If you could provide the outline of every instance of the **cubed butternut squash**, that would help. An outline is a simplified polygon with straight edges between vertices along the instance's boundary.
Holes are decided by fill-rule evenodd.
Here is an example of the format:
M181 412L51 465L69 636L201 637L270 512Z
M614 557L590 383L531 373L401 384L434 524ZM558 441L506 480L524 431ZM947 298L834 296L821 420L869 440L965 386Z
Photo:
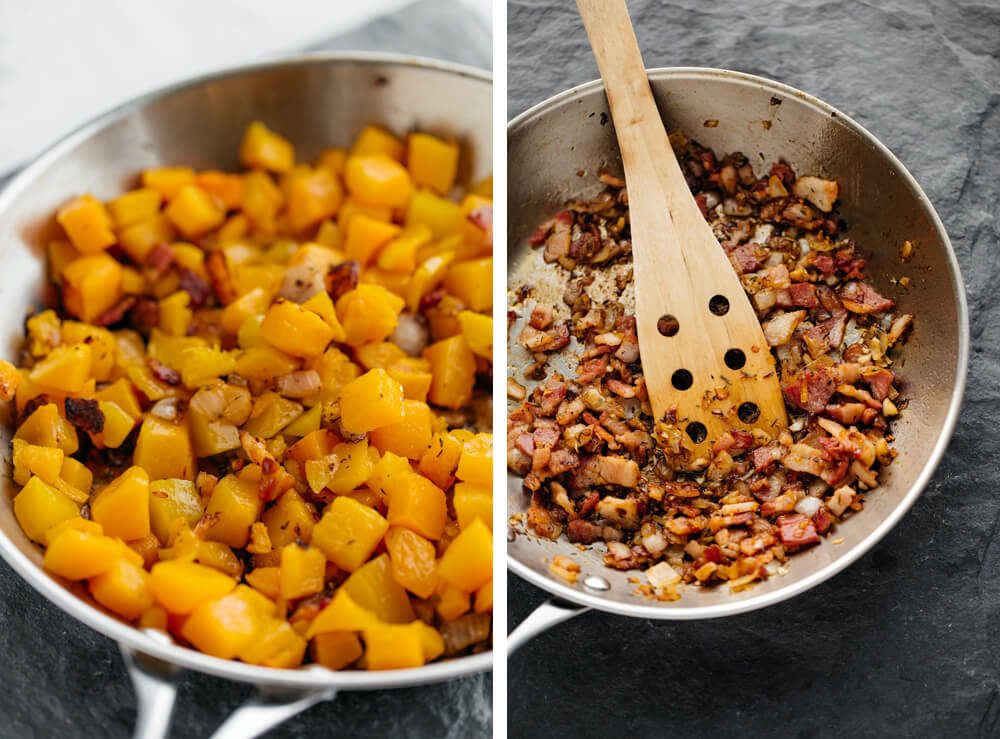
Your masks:
M349 154L358 156L375 155L384 155L401 162L404 158L406 145L403 141L391 133L377 126L369 125L362 130L351 149Z
M395 581L392 574L392 564L387 554L381 554L365 564L357 570L345 581L343 588L360 607L373 611L380 621L391 623L405 623L413 620L415 616L409 599L404 588Z
M141 567L123 558L118 560L105 571L89 581L89 589L95 600L108 609L129 620L135 619L155 604L149 586L149 574Z
M191 184L182 187L166 207L164 213L171 223L188 239L195 238L221 225L225 219L225 211L216 198L197 185Z
M202 652L224 659L231 659L237 656L255 636L262 625L262 615L245 599L233 592L215 600L205 602L195 608L181 629L182 635L193 645Z
M182 187L194 183L196 175L192 168L185 166L173 166L145 170L142 175L142 186L159 192L164 200L168 201L172 199Z
M287 195L287 215L290 227L295 232L300 232L319 223L323 220L335 215L343 199L343 188L335 175L326 169L318 169L301 176L293 177L289 185Z
M423 357L430 362L432 378L428 398L431 403L448 408L457 409L466 404L470 400L475 382L476 367L475 356L461 335L456 335L434 343L424 350Z
M486 311L492 307L492 286L493 262L492 257L481 258L461 261L451 264L445 275L443 283L446 290L457 297L469 308L474 311Z
M51 540L46 549L42 565L52 573L71 580L89 579L105 572L122 556L122 544L111 537L71 528L65 528Z
M421 458L418 467L420 473L427 477L443 490L450 487L454 480L454 473L462 453L463 445L454 435L445 432L435 434L430 447Z
M423 224L418 224L405 229L383 247L377 255L376 264L378 268L384 270L411 273L416 269L416 258L417 250L430 242L432 238L431 230Z
M378 624L379 620L374 611L363 607L356 603L343 586L337 590L332 600L313 620L306 633L306 638L311 638L318 634L327 633L333 631L346 631L353 632L362 630Z
M348 189L352 196L369 204L387 206L395 208L404 206L410 198L412 191L412 182L409 172L397 161L385 155L375 154L373 155L352 155L348 157L345 167L345 181Z
M57 214L57 219L76 249L82 254L88 255L100 253L116 242L112 220L104 205L90 194L75 198L60 209Z
M292 489L283 494L278 501L264 512L261 519L267 528L272 547L281 548L298 540L309 542L318 516L312 503L305 501L299 493Z
M475 519L480 519L492 532L493 524L493 499L491 487L474 483L460 482L455 484L453 503L460 528L465 530Z
M277 600L280 596L280 566L258 566L245 575L246 582L254 589L271 600Z
M243 661L250 664L281 669L291 669L301 665L307 648L307 641L292 626L289 622L279 619L266 619L264 624L254 638L243 648L238 656Z
M152 415L147 415L140 428L133 458L136 465L145 469L151 479L184 479L193 480L197 470L188 429L185 423L177 424L162 420Z
M415 312L420 308L421 300L437 288L443 280L448 268L456 256L452 250L442 253L433 255L424 260L415 271L407 287L406 306L410 311Z
M15 517L27 536L34 541L43 543L46 532L53 526L63 521L79 516L79 506L65 495L36 476L32 476L27 483L16 496L13 503Z
M193 527L201 517L204 511L203 503L192 481L184 479L162 479L150 481L149 513L150 527L152 532L163 546L167 545L172 528L177 520L183 520Z
M488 487L492 485L493 453L493 438L491 433L480 433L463 443L462 452L455 475L458 479Z
M215 170L210 170L197 173L194 184L215 197L225 210L233 210L241 207L243 200L243 180L239 175L227 173Z
M334 337L334 329L316 313L288 300L279 300L268 309L260 328L262 337L274 347L291 356L307 358L321 354Z
M430 446L432 435L431 410L425 402L403 399L403 417L398 421L378 427L370 432L370 440L381 453L389 451L410 459L419 460Z
M430 229L435 239L442 238L457 231L464 217L458 204L438 195L426 188L420 188L413 192L406 209L405 222L407 227L422 224Z
M426 401L432 380L429 362L420 358L405 357L386 367L386 372L402 386L405 398L417 401Z
M105 253L81 257L72 261L63 269L62 276L64 281L63 292L64 305L71 314L87 322L92 322L117 303L121 296L122 265Z
M433 593L437 585L436 558L436 550L433 543L416 533L406 528L391 528L385 538L386 546L392 565L392 575L396 582L418 597L424 599L429 598Z
M42 360L36 364L29 375L29 379L37 385L66 394L79 394L85 387L91 376L92 352L89 344L81 343L59 346L54 349Z
M290 142L271 130L261 122L255 121L246 128L240 148L240 162L250 168L261 168L272 172L283 173L292 169L295 163L295 154L294 147Z
M476 591L492 578L492 535L489 529L478 517L471 522L450 544L438 564L438 573L442 579L468 592Z
M442 581L438 591L436 609L441 618L446 621L451 621L468 612L471 606L470 593L446 581Z
M454 185L459 159L459 150L457 145L424 133L411 133L408 138L407 165L415 185L428 187L441 195L446 195Z
M471 350L479 356L492 361L493 333L493 322L492 317L471 311L465 310L459 313L458 317L462 334Z
M274 436L302 414L303 406L296 402L285 398L272 392L267 392L257 397L254 402L253 407L249 420L244 424L243 429L257 438L268 439Z
M222 542L232 547L239 548L246 546L249 536L250 527L259 517L262 504L257 483L230 474L217 483L210 496L206 510L208 516L218 515L217 522L206 531L205 539Z
M107 329L76 321L64 321L61 326L62 343L69 344L86 343L91 349L91 365L90 374L97 382L104 382L110 379L114 368L116 357L116 348L114 336Z
M447 517L447 505L445 492L425 477L415 474L402 486L390 494L387 518L390 525L394 527L401 526L409 529L428 539L436 540L441 538Z
M127 469L91 500L91 518L102 525L105 534L115 536L127 541L141 538L150 534L150 481L146 470L138 466L134 466Z
M474 611L477 613L483 613L492 612L493 608L493 582L490 580L476 591L474 602Z
M15 432L14 439L20 439L30 444L47 447L57 447L63 451L65 455L75 454L79 447L79 442L76 430L67 420L61 417L58 406L54 403L48 403L36 409L21 425Z
M14 439L12 444L13 448L12 463L14 481L19 485L25 485L32 475L37 475L45 484L53 485L60 475L65 457L64 452L57 447L47 447L30 444L22 439Z
M359 213L352 218L346 228L346 235L344 245L345 254L347 259L358 261L361 267L367 266L381 249L398 237L401 231L400 227L394 224L377 219L363 213Z
M116 228L120 229L158 213L163 199L161 193L150 188L141 188L127 192L111 201L106 205Z
M196 563L187 559L175 559L157 563L150 569L149 588L155 598L168 612L176 614L189 614L201 604L222 597L234 589L236 580L210 567Z
M317 548L303 547L294 542L282 547L281 562L279 576L280 597L288 601L321 592L325 582L325 572L327 560L325 554Z
M383 370L376 368L350 382L342 389L340 401L341 411L341 422L346 432L353 434L362 434L377 428L402 421L405 417L405 408L402 387Z
M366 343L383 341L391 335L398 323L398 318L404 305L402 298L380 285L360 284L357 288L346 293L337 300L336 312L345 331L347 344L358 348Z
M366 666L368 670L387 670L416 668L425 665L425 656L421 630L422 622L401 625L397 624L384 624L364 630Z
M313 529L311 543L325 553L328 559L342 569L352 572L360 568L375 550L390 525L377 511L348 497L339 496L326 509L322 518Z
M360 639L355 633L348 631L330 631L317 634L311 639L310 653L314 661L328 669L339 670L347 667L358 660L364 652Z

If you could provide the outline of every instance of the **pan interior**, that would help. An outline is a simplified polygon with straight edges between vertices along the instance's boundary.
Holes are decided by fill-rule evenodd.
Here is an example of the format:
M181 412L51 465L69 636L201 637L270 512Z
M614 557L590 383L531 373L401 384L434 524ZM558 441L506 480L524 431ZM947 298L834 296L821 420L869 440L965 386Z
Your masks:
M721 616L765 606L805 590L841 570L879 540L909 508L928 481L949 439L963 391L967 359L968 329L963 286L948 237L930 203L904 167L873 136L839 112L799 91L759 78L721 70L665 69L649 71L651 86L669 131L679 130L721 155L739 150L746 154L758 175L782 158L798 173L838 179L841 187L840 212L869 264L869 279L882 293L897 300L899 312L916 314L915 327L894 370L902 376L908 405L894 427L898 457L882 476L882 486L865 495L865 511L847 519L820 545L792 557L787 571L736 595L724 587L705 589L685 586L678 601L662 603L635 594L637 571L618 572L603 566L604 545L598 544L583 552L565 540L551 541L520 533L508 545L508 562L513 572L558 595L596 608L649 618L682 619ZM508 128L508 285L532 284L543 301L560 301L564 286L526 241L537 225L564 208L568 199L592 196L602 189L595 176L601 165L621 175L621 160L603 89L598 80L562 94L517 117ZM581 564L583 576L572 585L548 572L548 563L556 553L570 555ZM526 352L517 344L520 323L510 330L508 375L529 386L518 369L528 365ZM508 474L508 514L524 513L529 504L518 477ZM608 590L591 589L585 583L589 574L611 582ZM903 264L899 249L907 239L917 247L913 256ZM912 281L906 290L891 282L904 275ZM518 312L530 311L531 297Z

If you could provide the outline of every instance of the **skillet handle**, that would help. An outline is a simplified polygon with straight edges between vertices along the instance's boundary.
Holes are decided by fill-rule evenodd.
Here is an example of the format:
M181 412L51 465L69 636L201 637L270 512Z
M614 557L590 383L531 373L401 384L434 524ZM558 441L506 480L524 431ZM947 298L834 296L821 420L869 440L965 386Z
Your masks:
M318 703L335 698L337 690L331 687L322 688L277 690L260 689L257 695L249 699L236 709L212 735L211 739L251 739L258 736Z
M557 597L553 597L539 605L531 614L507 635L507 650L508 656L537 635L567 620L590 610L589 607L579 605Z
M138 706L136 723L133 735L135 739L164 739L167 735L177 692L177 678L182 669L120 643L120 648L135 690Z

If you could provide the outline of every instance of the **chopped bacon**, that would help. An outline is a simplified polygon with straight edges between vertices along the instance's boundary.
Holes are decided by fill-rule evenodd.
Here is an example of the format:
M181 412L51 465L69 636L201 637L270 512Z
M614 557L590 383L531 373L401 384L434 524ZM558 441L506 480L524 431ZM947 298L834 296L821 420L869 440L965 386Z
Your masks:
M137 299L135 295L128 295L123 298L114 306L103 313L94 321L95 325L104 327L113 325L119 323L131 309L135 306Z
M154 358L148 357L147 363L154 377L161 382L173 386L178 386L181 382L181 376L178 371L165 365Z
M65 399L65 415L67 420L77 428L92 434L98 434L104 429L105 417L99 406L98 401L94 399L70 398Z
M813 263L820 272L825 275L832 275L835 270L834 258L827 254L821 254L815 258Z
M739 246L732 250L729 255L732 262L739 273L745 273L754 272L762 267L765 254L758 244L752 243Z
M153 328L157 326L159 318L159 306L157 301L153 298L146 296L137 296L133 305L129 312L130 322L133 328L145 337L149 335Z
M536 388L533 392L533 398L538 405L541 416L552 416L566 396L567 388L561 377L557 375L552 375L547 380L545 384Z
M191 309L199 309L205 306L212 294L211 285L191 270L186 268L181 268L179 272L179 285L180 289L186 291L189 295Z
M754 449L751 455L754 465L755 471L761 471L765 469L775 462L781 459L784 454L784 448L777 444L762 446Z
M833 519L828 510L825 506L821 506L812 517L813 524L817 532L821 534L825 532L833 522Z
M174 263L176 258L174 250L169 245L162 243L156 243L150 250L146 256L144 264L152 269L155 277L159 278L163 277Z
M783 386L782 390L788 403L813 415L825 410L827 403L836 391L837 387L830 370L821 366L814 369L805 369L801 371L794 377L793 381Z
M204 263L217 298L222 305L227 305L235 300L238 296L236 289L231 276L224 252L220 251L212 251Z
M576 467L579 463L579 459L577 455L565 449L553 449L549 463L549 471L553 474L560 474Z
M799 547L818 542L819 538L812 520L801 514L791 514L778 517L779 536L783 544L788 547Z
M622 382L613 378L608 378L606 385L610 391L624 398L634 398L636 395L636 390L634 386Z
M792 304L799 307L808 308L816 307L818 303L815 287L810 283L792 283L789 288Z
M553 520L552 516L549 510L536 504L532 504L528 511L528 525L537 533L541 536L552 539L557 538L561 532L561 526Z
M564 348L570 341L570 334L568 324L563 322L556 325L547 331L541 331L529 325L525 325L518 340L531 352L552 352Z
M553 307L539 303L533 309L528 322L531 327L540 330L545 330L552 324L553 316Z
M590 493L585 496L581 504L577 507L576 518L583 518L596 508L601 498L600 494L595 491Z
M571 542L586 544L590 544L602 538L603 527L580 518L570 520L567 526L567 536ZM595 502L600 498L595 498Z
M437 306L447 293L443 288L437 288L421 298L418 304L418 311L421 312L426 311Z
M536 248L544 244L556 220L553 218L538 226L529 238L528 242L531 247Z
M574 218L573 213L567 210L559 213L553 220L552 228L545 241L543 256L546 262L554 262L568 255L570 247Z
M894 373L891 370L884 368L862 372L862 378L871 388L871 392L875 399L881 401L885 399L895 379Z
M576 398L572 400L564 400L559 406L555 416L556 422L561 426L565 427L574 423L586 407L581 398Z
M635 461L621 457L602 456L598 458L599 474L604 483L618 485L625 487L633 488L638 485L640 472L638 465Z
M853 281L847 283L840 292L840 297L845 307L852 312L862 314L867 314L891 309L895 303L879 294L876 290L863 281Z
M853 425L862 420L866 410L870 410L862 403L847 402L843 403L830 404L826 406L825 411L826 415L843 424Z
M608 364L608 360L606 355L601 356L584 362L578 369L577 381L582 385L587 385L602 377L607 370Z
M846 311L839 309L828 319L803 332L802 337L811 354L815 357L825 353L829 348L839 346L843 340L847 316Z

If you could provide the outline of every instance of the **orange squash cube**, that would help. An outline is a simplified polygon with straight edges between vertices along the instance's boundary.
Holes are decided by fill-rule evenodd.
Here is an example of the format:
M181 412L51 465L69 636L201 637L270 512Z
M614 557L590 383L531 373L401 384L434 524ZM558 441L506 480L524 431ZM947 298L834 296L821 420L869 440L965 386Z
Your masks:
M194 184L213 195L226 211L241 208L243 200L243 180L241 176L214 170L197 173Z
M192 184L181 188L164 210L164 214L177 229L187 238L195 238L220 226L225 221L225 212L215 197L196 185Z
M99 382L104 382L110 379L114 367L116 356L116 349L114 336L107 329L75 321L64 321L61 326L62 344L86 343L91 348L91 376Z
M67 458L62 450L57 447L47 447L30 444L22 439L14 439L12 444L13 448L12 464L14 481L21 486L26 484L32 475L37 475L45 484L53 485L60 475L64 460Z
M237 358L235 370L241 376L249 380L267 381L281 375L289 373L299 368L299 361L280 351L269 344L261 344L250 347Z
M491 580L476 591L474 602L474 611L477 613L483 613L492 612L493 608L493 582Z
M140 556L140 565L145 568L150 567L159 560L160 541L151 533L140 539L131 541L127 543L128 548Z
M289 355L307 358L321 354L334 337L334 329L317 314L291 301L278 300L266 313L260 328L262 337L273 346Z
M180 290L159 301L158 324L161 331L173 336L185 336L193 318L193 311L190 305L190 295L185 290Z
M91 375L92 355L90 344L84 343L59 346L54 349L32 369L28 377L34 384L56 391L69 394L79 394L85 387Z
M147 414L143 422L138 435L133 460L136 465L145 469L150 479L184 479L193 480L197 469L192 449L189 432L185 423L175 424Z
M338 177L342 175L346 161L347 153L345 149L338 147L329 147L322 151L316 161L315 168L328 170Z
M458 409L470 401L475 382L476 366L475 356L461 335L457 335L436 342L423 351L423 357L431 363L432 381L428 396L430 403L452 409Z
M150 628L165 632L168 632L168 615L165 609L157 604L155 604L141 614L138 623L138 629L145 629Z
M149 588L155 598L168 612L176 614L189 614L202 604L219 598L233 590L237 583L234 579L210 567L196 563L187 559L175 559L157 563L150 570Z
M383 341L390 336L396 327L405 301L380 285L360 284L357 288L344 294L337 302L336 311L346 334L346 343L355 347L359 347L366 343Z
M335 175L326 169L318 169L302 176L294 176L289 185L287 193L287 205L286 209L289 225L294 232L299 232L319 223L324 219L334 216L343 201L343 188Z
M492 535L488 527L478 517L463 530L450 544L438 564L438 573L442 579L468 592L476 591L492 578Z
M15 432L14 439L19 439L33 445L48 447L57 447L63 451L65 455L71 455L79 449L79 440L75 429L70 423L60 416L59 407L54 403L48 403L35 410L21 425Z
M150 188L141 188L127 192L111 201L106 205L116 228L120 229L158 213L162 202L162 195L157 191Z
M394 224L375 219L365 214L359 213L352 218L346 229L346 235L344 245L345 254L348 260L357 260L362 267L368 264L380 249L397 237L401 231L400 227Z
M493 524L493 499L491 487L467 482L460 482L455 484L453 502L460 528L464 530L476 519L480 519L492 532Z
M438 594L436 609L441 618L447 621L451 621L468 612L471 606L470 594L450 583L442 581Z
M57 220L73 244L80 253L90 255L100 253L117 241L112 228L112 221L104 205L91 195L84 195L74 199L62 207L57 214Z
M343 342L346 337L344 330L337 317L333 303L328 293L322 290L301 305L306 310L314 313L322 318L333 331L333 341Z
M349 666L360 658L364 651L360 640L355 633L348 631L330 631L317 634L313 637L311 642L310 653L314 661L328 669L339 670Z
M405 417L405 410L402 387L383 370L376 368L350 382L342 389L340 401L342 426L347 433L362 434L377 428L402 421Z
M463 445L456 437L448 433L438 433L433 438L430 447L421 458L418 468L421 474L427 477L440 488L445 489L450 487L454 480L454 473L462 453Z
M275 183L265 171L255 170L244 175L244 192L243 211L250 221L254 229L262 235L272 235L276 230L277 214L283 203L283 195Z
M119 243L126 253L138 264L142 265L155 245L159 243L169 243L173 241L176 233L173 225L164 214L158 212L142 218L119 229L118 236Z
M407 623L415 618L411 603L405 589L396 582L392 574L392 564L387 554L382 554L370 561L356 571L345 581L343 588L360 607L373 611L380 621L391 623Z
M148 473L141 467L133 466L123 472L111 484L91 500L91 518L102 526L106 535L118 537L126 541L143 538L150 533L150 483Z
M405 152L405 144L401 139L379 127L369 125L362 130L351 149L349 154L359 156L382 154L402 163Z
M217 483L210 496L206 510L206 515L218 514L218 521L206 532L205 539L221 542L235 548L245 547L249 539L250 526L259 518L262 505L257 482L241 478L231 474L225 477Z
M64 283L63 298L67 310L73 315L87 322L92 322L117 303L121 296L122 266L105 252L91 256L84 256L70 262L63 270L62 275Z
M280 596L280 566L266 566L264 567L257 567L245 575L246 582L254 589L268 598L276 601Z
M379 620L374 611L365 608L356 603L344 587L340 587L336 592L331 602L313 620L305 634L306 638L311 638L318 634L334 631L345 631L354 632L377 625Z
M237 334L244 321L255 316L263 316L272 301L273 296L261 286L242 295L224 308L220 316L219 322L226 331L233 334Z
M299 493L293 489L284 493L277 502L263 513L261 520L267 528L271 543L274 548L281 548L298 540L310 542L317 517L315 506L303 499Z
M334 446L341 442L340 438L329 429L319 429L303 437L286 451L286 457L302 463L308 460L318 460L330 454Z
M492 307L492 297L493 261L492 256L478 259L466 260L453 263L448 269L444 279L444 286L446 290L460 299L466 306L474 311L486 311Z
M204 511L203 503L192 481L183 479L164 479L150 481L149 513L150 529L162 545L166 546L172 529L176 521L183 520L193 527L201 517Z
M303 660L307 646L306 640L296 632L289 622L276 618L266 620L258 633L243 649L238 656L242 661L251 664L281 669L291 669L300 666Z
M394 343L387 341L383 342L375 342L363 345L356 350L357 361L367 370L378 368L386 369L390 365L407 357L406 352Z
M394 490L390 496L387 518L390 525L394 527L401 526L409 529L428 539L436 540L442 537L447 516L447 503L444 491L422 475L413 475L406 485Z
M340 207L337 217L337 225L345 241L346 235L353 219L359 215L364 215L373 220L388 223L392 221L392 208L388 206L372 205L363 202L355 198L348 196Z
M71 457L64 457L59 475L62 479L84 493L89 495L92 487L93 479L93 473L82 463Z
M184 166L164 167L145 170L142 175L142 187L154 190L160 193L164 200L168 201L172 199L182 187L194 183L196 175L192 168Z
M181 633L189 642L202 652L224 659L231 659L237 656L255 636L262 624L262 615L245 599L233 592L218 599L202 603L193 611L182 627Z
M438 286L443 280L449 266L456 256L452 250L431 256L424 260L416 270L407 287L406 302L408 309L414 312L418 310L421 300Z
M45 483L36 476L32 476L28 482L16 496L13 504L15 517L26 535L32 540L40 543L45 541L45 534L53 526L63 521L79 516L79 506L60 491Z
M381 249L376 260L377 267L382 270L412 273L417 267L416 258L417 250L431 241L432 235L429 228L422 224L418 224L404 230Z
M366 203L396 208L406 205L412 192L412 184L409 172L397 161L385 155L353 155L347 158L344 176L347 187L352 196Z
M89 579L105 572L122 556L122 545L110 537L81 530L67 527L50 541L44 555L43 566L52 573L71 580Z
M402 386L405 398L417 401L426 401L432 380L429 363L421 358L405 357L385 368L387 373Z
M476 483L488 487L492 486L493 454L493 438L491 433L481 433L464 442L461 456L455 473L457 478L464 481Z
M279 577L280 597L286 600L292 600L321 592L325 583L326 556L317 548L304 548L293 542L282 548Z
M425 658L422 631L422 621L405 625L385 624L366 629L362 632L365 643L366 667L370 670L386 670L416 668L425 665Z
M243 430L255 437L263 439L269 439L277 434L302 414L304 407L300 404L269 391L258 396L254 403L250 418L243 426Z
M428 598L433 594L438 581L436 569L436 552L434 544L414 532L404 528L391 528L385 538L386 546L392 565L392 575L396 582L418 597L424 599Z
M457 232L464 218L462 211L458 204L440 196L425 188L415 190L406 207L405 223L408 227L423 224L429 228L436 240Z
M375 550L390 525L377 511L349 497L341 496L336 498L326 509L322 518L313 528L311 543L322 551L328 559L342 569L352 572L360 568Z
M295 152L292 144L259 121L255 121L248 126L244 134L240 149L240 162L249 168L260 168L273 172L282 173L290 171L295 163Z
M106 571L90 580L89 589L95 600L105 607L129 620L135 619L155 604L149 588L149 574L141 567L125 559L119 559Z
M399 490L409 489L410 479L415 474L407 460L388 451L375 465L368 483L371 488L384 498L389 499Z
M403 419L380 427L370 432L370 440L381 453L389 451L401 456L416 460L421 458L430 446L432 435L430 407L424 402L403 398Z
M326 489L341 495L349 493L365 484L371 476L378 455L373 450L369 450L368 441L364 439L358 442L337 444L330 454L320 460L307 460L304 464L305 476L313 493L319 493Z
M492 317L466 310L459 313L458 318L461 328L461 332L471 350L476 354L492 362L493 334L493 322Z
M411 133L408 138L407 166L416 185L429 187L441 195L445 195L453 188L456 177L459 157L459 150L457 145L423 133Z

